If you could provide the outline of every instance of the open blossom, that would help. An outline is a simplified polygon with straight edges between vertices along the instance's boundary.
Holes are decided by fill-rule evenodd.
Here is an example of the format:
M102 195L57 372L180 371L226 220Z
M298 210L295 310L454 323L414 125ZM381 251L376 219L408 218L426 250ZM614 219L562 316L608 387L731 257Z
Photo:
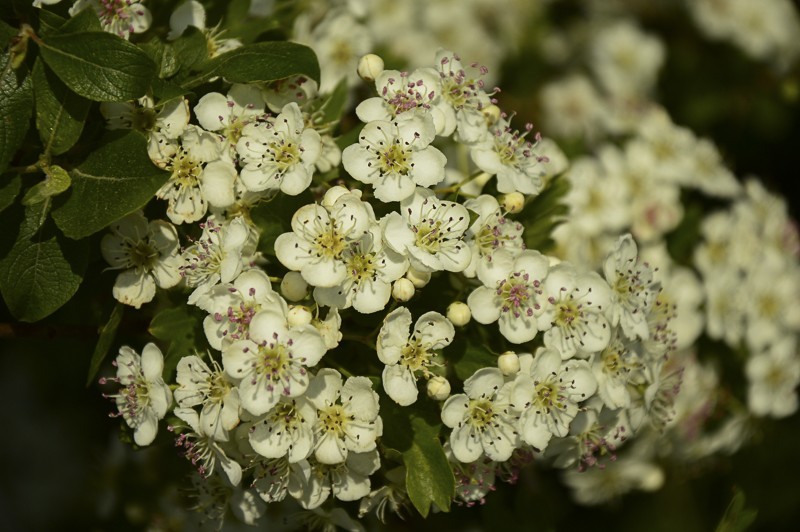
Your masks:
M472 252L470 264L463 273L469 277L477 276L483 283L492 282L494 269L507 267L524 250L524 242L522 238L523 228L522 224L505 218L496 197L484 194L464 202L465 207L478 215L466 234L466 240Z
M365 377L349 377L343 384L341 375L336 370L325 368L319 371L308 387L306 397L317 410L317 417L314 429L315 439L314 458L322 464L338 464L346 461L350 453L362 453L375 450L377 438L382 435L382 420L379 415L378 395L372 389L371 381Z
M290 463L296 463L307 458L313 452L314 442L314 428L317 418L316 408L303 396L292 398L283 396L277 404L262 417L254 421L248 433L249 442L255 452L262 456L272 459L279 458L286 456Z
M109 396L115 400L119 413L128 426L134 430L134 442L141 446L149 445L155 439L159 420L165 416L172 401L172 394L162 377L164 362L160 349L154 343L148 343L144 348L141 356L128 346L121 347L116 361L117 373L115 380L121 387L117 393ZM101 379L102 385L107 379Z
M181 263L178 236L174 226L161 220L148 221L140 210L110 225L111 233L104 236L101 242L101 253L112 269L125 270L118 275L112 291L113 295L118 301L137 308L153 299L156 287L169 288L180 282L179 267Z
M202 407L197 422L201 432L218 441L228 441L228 432L239 424L239 409L240 405L238 390L216 361L212 359L213 372L201 358L195 355L191 355L181 358L176 369L176 380L178 387L174 392L175 401L182 408Z
M798 403L796 389L800 381L800 358L794 338L788 338L777 343L767 350L753 355L747 362L745 369L748 380L748 409L757 416L768 416L779 418L790 416L797 411Z
M221 151L223 156L233 159L236 155L236 146L242 135L243 128L264 115L265 104L260 89L252 85L233 84L226 96L212 91L201 97L194 109L198 121L205 130L216 133L222 141Z
M467 301L473 318L480 323L489 324L498 321L500 332L512 343L522 343L532 340L540 330L538 321L543 311L543 306L546 302L543 290L543 282L548 275L549 267L548 259L536 251L526 249L512 263L495 268L492 272L492 276L484 281L484 286L476 288L469 296ZM545 325L541 330L549 328Z
M417 116L405 120L369 122L361 131L358 144L354 144L345 148L342 154L342 162L346 171L354 178L364 183L374 185L376 198L384 202L401 201L413 195L417 186L429 187L441 181L444 177L444 168L447 161L444 155L436 148L430 145L435 137L435 131L432 121Z
M149 28L152 22L152 16L148 9L142 3L129 0L77 0L69 10L70 15L74 16L85 8L90 7L96 12L104 31L115 34L127 40L131 33L143 33Z
M284 314L268 309L255 314L250 324L250 339L236 341L226 348L221 358L227 375L239 381L239 392L241 404L251 415L258 416L264 414L278 404L281 396L297 397L305 393L309 383L308 368L316 365L325 353L326 349L321 337L315 328L310 325L295 326L289 329Z
M284 193L290 195L300 194L310 185L315 163L320 155L322 146L319 133L313 129L306 128L302 112L295 102L284 105L281 113L276 117L248 123L242 127L236 147L243 168L240 173L241 179L247 189L255 192L280 189Z
M552 436L563 437L569 433L570 424L578 412L578 404L592 396L597 391L597 383L587 362L580 360L572 360L562 361L561 355L555 349L539 349L528 369L522 367L514 382L511 401L515 408L521 411L519 422L521 439L542 452L546 448Z
M288 487L291 495L306 509L316 509L332 495L337 499L343 501L356 501L368 495L371 487L370 476L380 468L380 456L377 450L365 452L350 452L344 462L333 464L327 464L319 462L313 458L309 459L309 471L307 477L300 476L301 484L290 483Z
M470 263L471 255L470 248L463 242L469 225L469 213L461 204L437 199L430 190L418 188L415 194L400 203L400 213L390 213L382 220L385 240L387 245L397 252L409 257L411 268L423 272L447 271L458 272L465 270Z
M509 398L511 383L505 383L502 372L496 368L481 368L464 382L464 393L451 396L442 407L441 418L445 425L453 429L449 439L453 454L457 460L466 463L474 462L484 455L492 460L500 462L507 460L520 442L515 426L516 418L509 404Z
M488 133L487 123L482 111L491 104L491 99L485 92L483 87L484 83L480 76L486 73L486 69L481 69L478 79L468 75L458 56L446 50L438 49L435 58L436 67L440 78L442 99L445 104L444 108L446 118L444 130L453 130L449 123L455 122L459 141L469 144L474 143L483 139Z
M236 486L241 482L242 474L242 468L239 462L228 457L225 451L212 434L206 433L206 428L201 423L197 411L188 407L178 407L173 412L179 419L187 424L189 430L184 430L176 439L175 446L181 448L183 454L197 469L199 474L205 477L209 477L216 471L221 470L232 486Z
M389 397L402 406L410 405L416 401L418 396L417 379L420 375L427 379L433 376L429 367L438 365L436 359L436 351L445 347L452 342L455 332L453 325L448 319L436 312L428 312L420 316L411 330L412 317L411 312L405 307L400 307L386 316L384 323L378 335L376 348L379 359L386 365L382 375L384 389Z

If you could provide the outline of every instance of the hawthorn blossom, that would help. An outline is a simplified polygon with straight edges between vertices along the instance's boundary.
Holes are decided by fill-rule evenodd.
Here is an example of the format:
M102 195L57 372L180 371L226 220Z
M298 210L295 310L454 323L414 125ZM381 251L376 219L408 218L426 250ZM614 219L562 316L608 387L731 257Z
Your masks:
M401 201L413 195L417 186L429 187L441 181L444 177L444 169L447 159L438 149L430 145L435 137L435 130L432 122L416 115L405 120L398 120L391 122L378 120L367 123L361 131L358 144L346 147L342 153L342 162L346 171L354 178L364 183L373 185L375 197L384 202Z
M412 317L411 312L405 307L400 307L387 315L378 335L376 346L378 357L386 365L383 371L382 378L384 389L389 397L402 406L406 406L415 403L418 395L417 378L421 376L429 380L433 375L429 368L438 365L435 351L442 349L451 343L454 338L455 332L453 325L448 319L436 312L428 312L420 316L411 330Z
M201 358L195 355L180 358L176 371L176 381L178 386L174 392L175 401L181 409L202 406L197 423L201 432L218 441L228 441L228 433L239 424L239 411L240 405L238 389L230 380L216 361L212 359L213 372Z
M200 125L206 130L217 134L222 142L221 151L223 155L232 159L236 158L236 146L243 133L244 127L260 118L264 115L265 104L260 89L252 85L233 84L229 90L227 96L214 92L208 93L201 97L194 108L194 112Z
M148 221L141 211L137 211L110 225L110 234L105 234L101 242L101 253L112 269L124 270L117 277L112 292L114 299L138 309L143 304L151 301L155 295L156 286L163 288L171 288L180 282L179 267L181 263L177 231L170 223L160 220Z
M248 433L249 442L254 451L264 457L271 459L280 458L286 456L290 463L296 463L307 458L313 452L314 442L314 428L317 418L317 414L313 405L303 396L293 398L285 397L280 398L279 402L261 418L254 421Z
M483 88L484 82L480 78L488 72L485 68L481 68L478 78L469 77L458 56L446 50L438 49L435 58L435 66L440 77L442 101L446 104L443 108L445 112L445 125L442 130L452 131L451 122L455 122L459 140L467 144L471 144L481 140L488 132L486 120L482 111L491 104L490 96L486 94Z
M469 213L461 204L437 199L429 189L417 188L416 193L401 202L400 213L392 212L382 219L384 238L387 245L396 252L408 256L411 268L423 272L447 271L458 272L465 270L471 261L471 251L464 241L466 231L469 226Z
M160 349L154 343L149 343L143 348L141 356L128 346L121 347L114 364L117 368L116 378L99 380L102 385L108 380L118 383L121 387L116 394L104 395L115 400L119 414L130 428L134 430L134 442L140 446L149 445L155 438L158 427L158 421L164 417L172 401L172 394L162 377L164 362Z
M515 426L516 420L508 400L512 383L506 383L501 371L496 368L481 368L464 382L464 393L454 395L447 399L442 407L441 418L444 424L453 429L449 438L450 447L456 459L465 463L472 463L484 455L492 460L500 462L507 460L520 442Z
M349 453L345 461L334 464L326 464L318 462L313 458L309 460L310 468L309 474L305 483L300 485L294 484L289 484L289 492L305 509L316 509L332 495L337 499L343 501L356 501L368 495L371 487L369 476L380 468L380 456L377 450Z
M192 464L196 466L199 474L205 477L210 477L219 468L223 473L232 486L237 486L242 480L242 466L235 460L228 457L225 451L212 435L205 432L205 428L201 424L197 411L187 407L174 408L173 414L188 425L189 430L180 433L176 439L175 445L182 449L182 453Z
M114 34L127 40L132 33L142 33L149 29L152 22L152 16L148 9L142 3L129 0L76 0L69 10L69 15L74 16L85 8L91 7L99 18L104 31Z
M496 197L484 194L464 202L464 207L478 215L466 233L466 240L471 250L471 262L464 272L467 277L477 276L481 282L490 282L493 277L492 269L507 267L524 249L524 242L522 238L523 228L522 224L505 218Z
M745 370L748 381L748 408L755 416L770 416L774 418L788 417L798 410L798 401L796 389L800 381L800 359L794 338L789 337L776 343L768 349L752 355L746 363Z

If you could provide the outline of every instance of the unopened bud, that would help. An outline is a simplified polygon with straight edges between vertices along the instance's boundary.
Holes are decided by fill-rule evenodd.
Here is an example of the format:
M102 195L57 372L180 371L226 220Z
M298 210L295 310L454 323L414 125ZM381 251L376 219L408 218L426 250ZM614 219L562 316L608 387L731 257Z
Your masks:
M488 126L492 126L500 119L502 112L498 106L494 104L490 104L482 109L481 111L486 121Z
M400 278L394 282L392 293L393 298L400 302L405 302L410 300L414 296L415 290L414 284L409 280L405 278Z
M405 276L416 288L420 289L427 285L431 278L431 272L423 272L415 270L411 267L407 272Z
M443 401L450 396L451 386L448 380L441 376L433 376L427 383L427 395L432 399L438 401Z
M308 285L299 272L291 271L286 274L281 281L280 288L282 294L287 300L295 302L303 300L307 296Z
M287 315L287 322L289 326L300 326L310 324L313 318L312 314L309 309L301 305L291 306Z
M372 54L368 54L361 57L358 64L357 71L362 80L369 82L374 82L377 77L384 71L384 61L378 55Z
M508 376L517 374L520 369L520 363L518 355L510 350L501 354L498 358L498 367L504 375Z
M345 187L337 185L330 188L325 194L321 202L322 206L327 207L332 207L341 196L348 193L352 193L360 197L362 192L359 190L349 190Z
M447 309L447 318L456 326L463 326L470 322L471 316L471 311L467 304L457 301L450 304Z
M518 213L523 209L525 201L524 195L518 192L512 192L501 196L500 206L508 213Z

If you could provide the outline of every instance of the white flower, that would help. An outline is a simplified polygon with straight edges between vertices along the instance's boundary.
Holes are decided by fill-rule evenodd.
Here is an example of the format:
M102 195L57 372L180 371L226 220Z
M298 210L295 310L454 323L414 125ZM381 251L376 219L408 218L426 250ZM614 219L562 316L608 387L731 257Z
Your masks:
M380 468L380 456L377 450L360 453L350 452L345 461L335 464L325 464L310 460L310 471L306 482L301 485L289 485L289 492L305 509L313 509L319 507L332 494L336 499L344 501L356 501L369 494L371 486L369 476Z
M304 488L307 484L310 476L311 468L307 460L302 460L292 464L285 455L279 458L255 461L253 487L263 501L269 503L283 501L287 493L302 494Z
M505 218L498 202L493 196L481 195L476 198L465 201L464 206L478 215L466 234L466 240L471 249L471 261L464 274L470 277L477 276L479 280L487 284L492 282L494 269L508 266L524 249L524 243L522 238L523 228L522 224Z
M546 302L543 292L543 282L548 275L549 265L548 259L535 250L525 250L511 264L500 266L492 270L492 277L486 279L485 286L476 288L467 299L473 318L480 323L487 324L499 321L500 332L510 341L518 344L532 340L540 330L537 321L543 310L543 306ZM548 322L541 330L550 327Z
M291 225L293 232L280 235L275 242L275 250L278 260L290 270L300 271L304 279L311 285L326 287L336 286L343 282L347 276L346 264L343 253L351 244L360 240L369 229L374 219L371 206L360 200L360 195L353 193L346 193L341 195L329 206L314 204L303 206L293 215Z
M376 346L378 357L386 366L383 371L382 378L384 389L389 397L402 406L406 406L415 402L418 396L417 379L420 375L427 379L433 376L428 367L439 365L434 351L442 349L452 342L455 332L452 323L438 312L428 312L419 317L411 333L412 314L406 307L400 307L387 315L377 338Z
M236 147L246 125L254 122L264 115L265 104L260 89L252 85L234 84L229 90L227 96L214 92L207 93L201 97L194 109L198 121L205 130L217 133L223 142L221 152L233 159L236 154Z
M284 106L294 101L301 109L308 107L309 102L313 101L318 95L318 85L315 81L303 75L297 75L283 79L273 81L265 85L262 89L262 96L270 110L275 113L280 113Z
M486 70L482 69L478 78L468 77L467 73L462 65L458 56L446 50L438 49L435 58L435 66L439 74L441 86L441 96L444 103L445 121L444 131L453 131L452 122L455 120L459 141L469 144L479 141L488 134L487 122L481 110L491 104L490 98L483 90L483 80L479 77L485 74Z
M570 263L561 263L551 268L544 283L544 294L548 302L539 320L540 325L547 321L552 325L544 334L544 346L556 349L564 359L576 356L583 358L590 354L601 351L608 345L611 335L611 329L605 316L611 301L610 289L604 280L594 272L579 275Z
M524 134L511 129L509 121L502 117L489 131L489 135L471 147L470 152L472 159L478 168L486 172L497 176L497 190L502 193L519 192L524 194L535 195L539 194L544 186L543 177L545 173L542 164L547 162L547 158L539 155L534 151L541 136L536 132L534 144L525 138L532 130L532 124L527 124Z
M474 462L484 455L492 460L500 462L508 460L520 441L515 427L516 419L511 411L509 403L510 383L506 384L502 372L496 368L481 368L464 382L464 394L456 394L447 399L442 407L441 418L444 424L453 429L449 439L450 446L455 458L461 462L468 463Z
M350 453L363 453L375 450L377 437L382 435L382 420L379 416L378 396L372 389L371 381L365 377L350 377L342 385L342 376L335 370L326 368L320 370L309 386L305 396L317 410L317 420L314 428L315 440L314 456L321 464L338 464L344 462Z
M237 277L243 268L249 239L249 229L244 219L239 217L219 225L212 215L201 225L203 232L200 238L191 246L183 252L184 265L180 267L188 287L196 287L188 299L188 303L202 305L201 298L207 298L213 286L219 283L229 283Z
M226 348L222 355L223 366L230 377L239 380L239 395L242 406L252 415L261 416L278 404L281 396L297 397L305 393L309 383L308 368L316 365L327 350L319 333L310 325L288 328L284 314L268 309L258 312L252 319L250 325L250 340L238 340Z
M314 428L317 417L315 408L304 396L293 398L282 397L278 403L261 418L255 421L249 431L249 442L255 452L264 457L273 459L286 456L290 463L295 463L305 459L311 454L314 446Z
M562 361L561 355L556 350L543 348L538 351L529 369L522 368L514 382L511 397L511 403L522 412L519 419L520 436L524 441L540 451L546 448L552 436L563 437L569 433L570 424L578 411L578 404L592 396L597 388L597 383L587 362L580 360Z
M171 41L179 38L188 27L194 27L203 30L205 29L206 17L205 9L201 3L195 0L187 0L179 5L170 16L169 22L170 30L166 38Z
M198 306L211 314L204 319L203 325L205 333L211 347L220 351L233 341L248 338L249 325L252 318L257 312L265 308L276 308L285 314L288 309L285 301L272 289L267 275L259 269L253 269L242 272L232 283L225 283L214 286L205 297L198 300Z
M400 203L401 213L389 213L382 221L385 241L388 246L398 253L408 256L412 269L424 272L446 271L457 272L465 270L471 261L471 250L463 241L469 225L469 213L461 204L437 199L429 189L417 188L416 193Z
M289 195L298 195L310 185L315 163L321 152L321 141L319 133L311 128L306 129L302 113L296 103L289 103L284 106L281 113L276 117L246 124L241 130L241 136L236 144L236 149L243 167L240 174L242 182L250 190L255 192L278 189Z
M334 307L329 309L325 318L323 319L316 318L312 320L312 324L321 334L326 347L329 351L337 347L342 338L342 333L340 332L342 321L337 308Z
M111 233L104 236L101 242L101 253L112 269L126 270L118 275L112 291L114 298L123 303L137 308L153 299L156 287L169 288L180 282L179 268L181 261L179 254L179 244L177 232L172 225L161 220L148 221L140 210L110 225Z
M192 464L196 466L199 474L205 477L212 476L218 465L232 486L236 486L241 482L242 474L242 467L237 461L229 458L221 446L211 435L206 433L199 420L198 414L193 408L175 408L174 414L188 425L191 430L181 433L176 439L176 446L181 448L184 455Z
M436 148L430 145L435 137L435 131L432 121L414 116L406 120L390 122L386 121L373 121L365 125L359 136L359 143L346 147L342 154L342 162L346 171L354 178L364 183L374 185L375 197L384 202L401 201L413 195L417 186L429 187L441 181L444 177L444 167L447 161L444 155Z
M625 453L610 467L602 469L596 468L580 471L576 468L566 471L563 477L565 484L571 488L574 499L579 503L585 505L594 505L601 504L635 489L650 491L658 490L664 483L664 473L659 467L638 453Z
M213 372L202 359L194 355L183 357L178 363L176 373L176 380L178 387L174 392L175 399L179 406L183 408L202 406L198 422L201 432L219 441L228 441L228 432L237 426L239 422L239 400L238 389L232 384L216 361L212 359Z
M639 263L637 246L630 234L619 237L614 249L608 256L604 265L605 277L611 287L611 322L613 326L620 325L625 335L631 339L640 338L645 339L649 337L649 330L647 322L647 315L661 288L659 283L653 280L653 271L647 263Z
M593 373L598 383L597 393L607 407L612 409L627 408L631 403L631 397L627 386L632 379L643 367L641 360L631 346L626 344L616 328L607 347L591 359Z
M118 393L107 396L114 399L121 416L129 427L134 430L134 442L140 446L149 445L155 438L158 427L158 421L164 417L172 401L172 393L161 377L164 365L163 356L159 348L154 343L148 343L144 348L141 356L128 346L121 347L116 361L117 375L113 380L121 385ZM101 379L101 385L106 380Z
M342 259L346 268L346 277L339 285L331 287L317 287L314 291L314 298L320 304L344 309L351 306L361 313L372 313L384 309L390 297L393 282L402 276L408 268L408 260L383 245L380 226L374 222L368 231L358 240L352 242L342 251Z
M130 0L77 0L69 10L70 15L74 16L85 8L90 7L95 10L104 30L117 35L127 40L131 33L143 33L151 26L152 16L148 9L141 3Z
M757 416L770 416L776 418L788 417L798 410L798 401L796 389L800 381L800 360L793 337L788 337L773 345L770 349L754 355L748 360L745 369L748 380L748 406L750 411Z

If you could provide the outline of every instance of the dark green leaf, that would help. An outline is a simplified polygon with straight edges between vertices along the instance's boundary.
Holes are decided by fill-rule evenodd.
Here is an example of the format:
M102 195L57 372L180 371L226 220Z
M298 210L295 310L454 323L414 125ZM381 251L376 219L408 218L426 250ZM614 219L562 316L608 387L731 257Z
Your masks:
M47 64L70 89L83 97L96 101L124 101L138 98L146 93L156 72L156 66L142 49L118 36L103 32L80 32L69 34L61 34L47 37L41 41L40 48L41 56Z
M71 241L63 237L47 219L49 200L25 208L25 216L18 236L9 254L0 263L0 290L11 313L19 320L31 322L44 318L65 304L76 292L82 280L87 261L87 243Z
M90 104L88 100L76 94L64 85L59 79L41 60L37 59L33 70L32 77L36 109L36 125L46 153L57 155L64 153L76 143L82 132Z
M0 49L4 50L10 39L19 33L19 30L1 20L0 21Z
M181 357L194 354L198 351L206 348L205 339L202 324L202 318L195 307L191 307L186 304L163 310L155 316L151 322L148 330L155 338L169 342L169 346L166 352L164 374L166 379L170 377Z
M225 53L207 62L200 73L184 84L190 87L202 83L214 77L221 76L231 83L267 82L302 74L319 82L319 66L316 56L312 50L306 46L290 42L262 42L244 46Z
M154 166L147 153L147 142L139 132L128 131L120 134L114 134L111 140L96 150L79 166L71 171L72 187L65 202L53 211L53 216L59 228L70 238L82 238L99 231L114 221L143 207L168 178L170 174Z
M263 34L264 32L281 28L279 21L271 17L267 17L253 16L249 14L251 7L251 0L230 0L227 4L227 11L225 15L226 37L236 38L243 42L247 43L254 42L258 36Z
M554 246L554 242L551 237L553 230L563 221L568 213L568 207L562 203L562 199L569 190L569 181L562 176L552 178L542 192L527 204L517 218L525 226L524 237L526 248L546 252Z
M752 525L756 518L758 513L756 510L745 507L745 494L737 488L733 497L726 511L716 529L716 532L744 532Z
M87 5L86 7L63 23L59 28L59 33L66 34L78 32L99 32L103 31L101 23L94 9Z
M28 190L22 200L22 204L27 206L42 202L67 190L71 183L71 179L68 173L62 168L53 164L45 170L46 175L45 180L35 185Z
M68 20L46 9L39 9L39 19L40 25L38 33L40 37L56 34L65 23Z
M186 72L199 65L207 59L208 55L208 46L207 39L204 33L196 27L190 26L185 30L183 34L170 45L179 69Z
M154 78L152 84L153 96L162 104L172 99L183 96L192 92L175 83L156 78Z
M0 176L0 194L0 213L11 205L19 193L21 186L21 175L15 175L7 181L9 175Z
M497 362L497 358L494 354L484 347L473 343L462 335L456 335L456 339L449 347L444 350L444 354L448 361L448 365L454 369L456 375L462 382L474 374L478 369L496 366Z
M163 79L170 77L177 72L180 66L172 45L165 43L155 36L149 41L140 45L142 49L154 63L156 66L156 74L158 78Z
M33 110L33 91L30 76L21 77L11 66L11 56L8 52L3 54L0 60L0 173L5 170L24 139L30 124L30 117Z
M112 344L116 336L116 333L121 321L124 309L124 305L117 302L106 324L101 328L97 344L96 344L89 367L86 386L89 386L96 375Z

